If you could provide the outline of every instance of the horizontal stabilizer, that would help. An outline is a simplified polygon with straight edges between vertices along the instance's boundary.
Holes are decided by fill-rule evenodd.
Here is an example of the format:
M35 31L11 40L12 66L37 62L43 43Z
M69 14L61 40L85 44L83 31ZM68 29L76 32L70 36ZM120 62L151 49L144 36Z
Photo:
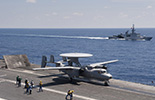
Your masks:
M102 62L90 64L89 66L93 67L101 65L104 65L116 62L119 60L112 60L110 61Z
M74 69L80 70L79 69L81 68L79 67L73 67L68 66L64 67L52 67L40 68L33 68L33 70L64 70L71 69L69 70Z

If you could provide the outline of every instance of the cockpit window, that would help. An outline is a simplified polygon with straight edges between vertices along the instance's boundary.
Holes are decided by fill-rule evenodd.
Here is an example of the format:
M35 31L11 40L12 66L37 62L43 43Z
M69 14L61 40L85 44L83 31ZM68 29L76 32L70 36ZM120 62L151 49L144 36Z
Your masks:
M101 71L98 71L99 74L101 74Z
M106 73L106 71L98 71L99 74Z

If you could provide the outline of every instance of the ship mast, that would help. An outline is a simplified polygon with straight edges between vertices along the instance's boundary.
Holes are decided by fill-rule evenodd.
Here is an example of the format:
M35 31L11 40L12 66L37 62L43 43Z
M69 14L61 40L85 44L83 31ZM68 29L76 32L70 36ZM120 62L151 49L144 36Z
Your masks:
M132 34L134 34L135 33L134 24L133 25L132 30Z

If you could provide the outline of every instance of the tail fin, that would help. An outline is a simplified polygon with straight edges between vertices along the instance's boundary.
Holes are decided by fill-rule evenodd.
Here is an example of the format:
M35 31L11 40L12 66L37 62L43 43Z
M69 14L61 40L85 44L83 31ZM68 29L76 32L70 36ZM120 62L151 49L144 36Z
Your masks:
M55 63L54 58L54 56L52 54L50 57L50 61L47 63Z
M48 62L49 63L55 63L54 58L54 56L52 55L50 56L50 60L51 61L47 62L47 57L46 56L42 56L41 68L45 68Z
M44 68L46 66L47 62L47 57L46 56L42 56L41 68Z

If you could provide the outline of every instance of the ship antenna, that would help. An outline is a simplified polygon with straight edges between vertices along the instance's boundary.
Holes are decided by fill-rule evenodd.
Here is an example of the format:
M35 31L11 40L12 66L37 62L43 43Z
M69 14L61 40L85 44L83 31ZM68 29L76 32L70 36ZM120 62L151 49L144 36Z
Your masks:
M132 32L133 34L135 32L134 25L133 23Z

